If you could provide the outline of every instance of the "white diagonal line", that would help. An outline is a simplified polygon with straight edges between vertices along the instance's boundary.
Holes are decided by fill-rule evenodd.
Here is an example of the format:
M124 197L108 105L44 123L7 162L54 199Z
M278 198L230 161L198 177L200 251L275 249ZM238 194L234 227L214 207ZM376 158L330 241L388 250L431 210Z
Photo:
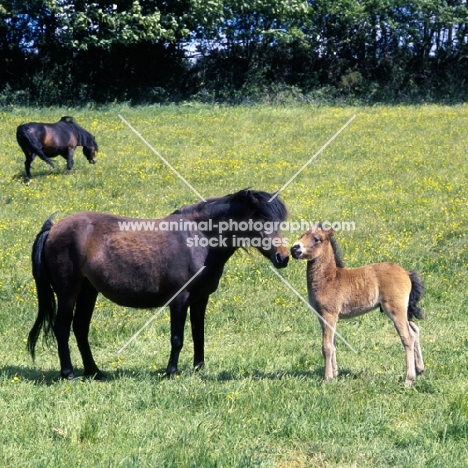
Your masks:
M305 300L293 286L269 264L269 268L281 279L281 281L285 284L293 291L295 295L313 311L315 315L339 337L353 352L357 354L357 352L328 322L311 306L309 302Z
M137 136L157 155L176 175L196 194L202 201L206 202L207 200L187 181L168 161L148 142L129 122L122 116L119 113L118 116Z
M120 348L117 352L119 354L143 331L148 325L158 317L165 307L166 307L187 287L207 266L202 266L193 277L189 279L164 305L160 308L156 314L147 321L143 327L130 338L125 345Z
M321 149L310 158L284 185L270 198L269 202L273 201L287 186L289 186L292 181L312 162L331 142L351 123L357 115L353 115L346 124L342 126L340 130L337 131L333 137L328 140L328 142L323 145Z

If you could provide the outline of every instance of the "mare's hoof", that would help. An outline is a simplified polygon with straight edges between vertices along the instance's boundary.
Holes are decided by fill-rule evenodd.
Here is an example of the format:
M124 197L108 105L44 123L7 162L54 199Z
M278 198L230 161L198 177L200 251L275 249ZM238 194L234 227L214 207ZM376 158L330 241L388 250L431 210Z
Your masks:
M61 372L61 378L65 380L74 380L76 378L74 373L72 372L65 373Z
M205 366L205 365L204 361L201 361L201 362L194 364L194 371L196 372L202 370Z
M106 381L107 379L105 375L100 371L93 373L85 373L84 376L85 378L98 381Z
M176 366L168 366L167 370L166 371L166 376L169 378L174 378L178 376L180 374Z

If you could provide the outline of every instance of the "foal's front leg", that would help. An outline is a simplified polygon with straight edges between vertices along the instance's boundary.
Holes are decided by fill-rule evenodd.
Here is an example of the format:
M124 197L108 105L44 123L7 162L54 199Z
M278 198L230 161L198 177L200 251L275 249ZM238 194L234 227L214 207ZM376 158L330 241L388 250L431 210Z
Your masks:
M338 318L338 313L325 312L323 310L321 314L322 319L320 322L322 329L322 352L324 360L325 370L324 381L331 380L337 375L338 371L336 360L336 352L334 339L336 323Z

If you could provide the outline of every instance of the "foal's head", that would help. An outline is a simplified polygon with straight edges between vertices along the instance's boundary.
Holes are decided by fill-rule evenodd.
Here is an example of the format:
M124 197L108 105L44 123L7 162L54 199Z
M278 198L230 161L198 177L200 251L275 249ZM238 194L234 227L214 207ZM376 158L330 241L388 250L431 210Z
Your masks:
M319 226L308 230L299 240L300 241L295 242L291 248L291 254L296 259L315 260L323 255L331 246L337 267L344 267L338 247L333 237L334 233L334 229L324 229Z

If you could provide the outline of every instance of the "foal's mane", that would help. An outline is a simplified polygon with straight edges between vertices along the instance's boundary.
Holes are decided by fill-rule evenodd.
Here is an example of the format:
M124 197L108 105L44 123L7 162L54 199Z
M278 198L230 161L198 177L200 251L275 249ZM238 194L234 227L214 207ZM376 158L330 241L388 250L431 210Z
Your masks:
M96 151L98 151L98 146L94 136L87 131L77 123L73 117L69 116L63 116L60 120L60 122L64 122L71 126L77 135L78 141L79 146L89 147L94 146Z
M334 237L330 237L329 239L330 241L334 256L336 264L336 266L340 268L344 268L345 266L342 258L342 254L335 238Z
M243 189L235 193L219 197L208 198L206 202L202 201L197 203L180 208L171 214L193 215L202 218L208 218L218 216L225 212L231 206L235 204L243 204L253 208L253 218L264 221L281 222L287 218L288 214L287 208L281 200L277 197L270 202L272 195L266 192L247 189Z

